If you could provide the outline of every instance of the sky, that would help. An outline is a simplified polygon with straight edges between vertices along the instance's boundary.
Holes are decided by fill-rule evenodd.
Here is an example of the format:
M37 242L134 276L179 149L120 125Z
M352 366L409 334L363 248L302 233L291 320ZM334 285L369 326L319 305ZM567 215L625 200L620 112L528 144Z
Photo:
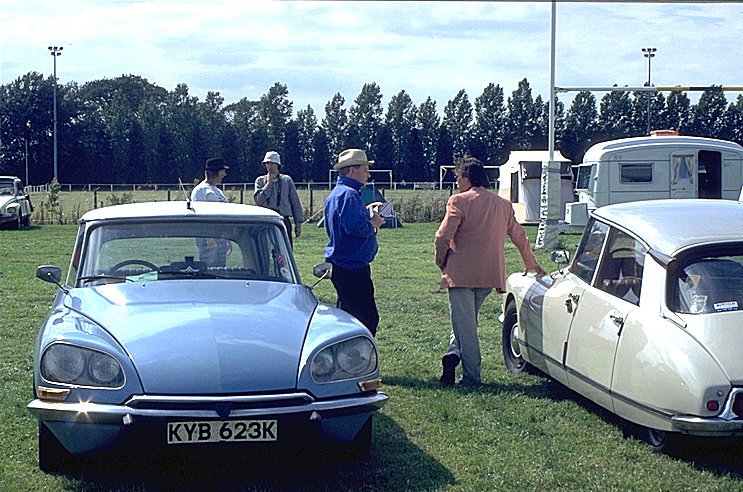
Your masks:
M86 82L132 74L171 91L180 83L188 85L190 95L203 101L208 92L219 92L227 105L245 98L258 101L276 81L286 85L295 111L311 106L320 121L326 104L338 92L349 108L365 84L373 82L380 86L384 111L392 97L404 89L417 107L431 97L441 114L448 101L464 88L472 104L490 82L499 85L507 98L526 77L535 96L549 100L552 2L412 2L193 0L0 0L0 84L7 84L30 72L52 75L54 62L47 46L63 46L62 55L56 58L59 84ZM561 2L556 3L555 86L563 87L642 86L648 79L648 62L640 48L658 48L651 62L651 82L657 86L743 86L743 2ZM574 92L559 96L568 106ZM731 103L740 93L725 93ZM699 94L686 92L694 102ZM606 93L596 92L597 101Z

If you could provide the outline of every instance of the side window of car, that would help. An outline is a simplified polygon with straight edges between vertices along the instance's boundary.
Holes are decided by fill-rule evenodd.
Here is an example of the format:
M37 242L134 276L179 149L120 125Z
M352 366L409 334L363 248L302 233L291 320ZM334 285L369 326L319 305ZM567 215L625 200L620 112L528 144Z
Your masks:
M575 258L569 270L587 283L591 284L595 272L597 268L603 244L605 240L608 230L608 226L591 218L591 222L587 226L578 248Z
M628 234L613 228L609 235L605 252L601 260L596 282L596 287L610 294L637 305L639 304L644 260L647 249L644 245Z

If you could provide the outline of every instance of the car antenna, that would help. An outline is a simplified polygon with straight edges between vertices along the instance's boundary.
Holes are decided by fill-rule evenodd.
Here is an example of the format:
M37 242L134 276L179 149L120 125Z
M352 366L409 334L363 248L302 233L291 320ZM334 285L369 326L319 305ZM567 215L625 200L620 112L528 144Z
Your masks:
M191 201L189 196L187 192L186 191L181 179L179 178L178 177L179 185L180 189L183 194L184 200L186 201L187 209L191 209Z

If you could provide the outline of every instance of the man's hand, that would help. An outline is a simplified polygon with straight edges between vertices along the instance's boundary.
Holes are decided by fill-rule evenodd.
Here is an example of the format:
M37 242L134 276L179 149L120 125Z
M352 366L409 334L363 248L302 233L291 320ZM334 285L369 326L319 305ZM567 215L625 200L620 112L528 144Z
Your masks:
M375 213L370 219L371 222L375 229L378 229L387 221L377 213L375 211Z
M539 265L535 266L537 267L531 269L527 268L525 270L523 276L527 276L530 271L534 271L536 273L540 276L542 276L547 275L546 271Z

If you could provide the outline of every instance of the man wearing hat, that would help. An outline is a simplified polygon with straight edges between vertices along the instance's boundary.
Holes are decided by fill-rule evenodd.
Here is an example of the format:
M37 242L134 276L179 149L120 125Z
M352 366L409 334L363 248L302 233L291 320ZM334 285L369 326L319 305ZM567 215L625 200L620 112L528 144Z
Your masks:
M304 221L302 206L293 180L289 175L280 173L281 163L279 152L270 151L265 154L263 162L265 166L267 173L258 177L255 182L254 200L256 204L276 211L283 217L291 245L293 248L292 230L290 217L294 218L294 236L299 237L301 233L301 225Z
M227 198L218 186L226 175L226 170L229 168L223 158L211 158L206 161L205 168L205 179L192 189L191 198L192 201L200 201L227 202ZM226 257L231 251L230 245L227 240L219 238L199 238L196 240L200 261L206 262L208 266L215 267L222 267L226 266Z
M374 297L374 288L371 276L370 264L375 257L378 247L375 231L385 223L385 219L380 216L377 209L373 208L371 213L364 204L360 192L370 176L369 167L373 162L368 160L365 152L360 149L347 149L340 153L334 167L339 173L336 186L324 202L324 225L330 241L325 249L325 259L333 265L331 280L337 292L337 306L351 314L360 321L375 335L379 320L379 316Z
M229 167L221 157L207 159L205 166L205 179L192 190L191 197L191 201L207 201L228 202L222 191L218 186L226 175L226 171Z

